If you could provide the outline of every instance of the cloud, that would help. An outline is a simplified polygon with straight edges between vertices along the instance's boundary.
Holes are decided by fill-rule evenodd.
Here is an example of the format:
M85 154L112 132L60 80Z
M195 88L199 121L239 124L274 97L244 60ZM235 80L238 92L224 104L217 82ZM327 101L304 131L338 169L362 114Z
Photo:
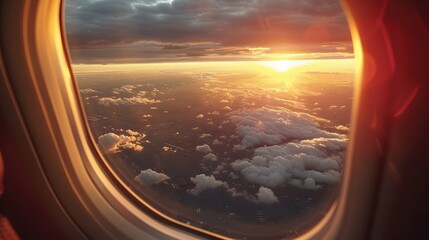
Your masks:
M159 100L151 99L144 97L139 96L135 96L133 97L116 98L106 97L102 97L98 99L98 103L101 105L107 106L114 105L118 106L119 105L124 105L147 104L160 103L161 101Z
M203 158L204 160L217 161L217 156L212 153L210 153L206 154Z
M337 130L345 131L349 131L349 128L347 126L341 125L339 125L335 127Z
M99 136L98 141L99 146L102 151L106 153L115 153L121 151L121 149L131 149L135 151L139 152L143 150L143 146L142 146L137 142L140 140L145 137L145 135L129 130L133 133L137 133L138 134L127 136L122 134L118 135L114 133L109 133Z
M113 91L116 92L134 93L134 89L138 88L137 87L137 86L129 84L125 85L124 85L118 88L114 88Z
M151 4L144 4L138 0L117 1L107 0L90 1L70 0L66 2L66 22L67 36L73 55L84 61L108 59L113 60L122 58L143 60L154 59L162 60L210 56L223 56L238 55L253 56L267 53L261 49L269 49L276 52L286 51L290 53L299 52L324 52L324 46L331 46L336 50L351 52L351 41L346 19L337 0L311 1L292 1L284 0L268 1L264 0L248 1L201 0L202 1L177 0L170 2L159 2Z
M195 117L198 119L200 119L204 117L204 115L203 114L199 114Z
M315 117L309 114L296 112L283 108L267 108L260 108L241 111L237 111L229 113L230 119L237 127L236 131L242 138L241 145L247 148L251 148L259 146L280 144L288 140L299 139L306 139L319 137L336 138L344 137L344 135L329 132L319 129L319 122L327 122L327 120Z
M198 195L201 192L208 189L214 189L223 186L228 186L224 182L214 179L216 178L212 175L210 176L206 176L205 174L200 174L194 177L191 177L191 180L196 186L188 192L194 195Z
M207 133L202 133L204 134L200 134L199 138L207 138L213 136L211 134Z
M303 180L299 179L293 179L288 183L291 185L300 188L311 190L317 190L322 188L322 186L321 185L317 185L314 179L310 178L307 178Z
M129 129L125 131L127 132L125 133L127 133L132 136L136 136L140 134L139 133L135 131Z
M234 151L239 151L247 149L242 145L238 144L235 144L232 149Z
M276 197L271 189L264 187L261 186L258 191L256 195L257 197L257 202L262 203L269 204L278 203L279 201L277 197Z
M201 145L199 145L196 147L196 151L204 153L207 153L205 154L212 152L212 150L209 145L205 144Z
M145 185L152 185L157 184L170 179L170 177L165 174L156 172L151 169L147 169L142 171L141 171L139 175L135 177L135 180Z
M237 160L231 163L232 168L240 173L250 182L266 187L275 188L287 184L298 187L312 190L321 188L323 184L335 184L339 182L341 177L341 168L348 140L345 135L330 132L320 129L320 123L328 124L327 120L315 117L308 114L295 112L281 108L261 108L233 112L229 114L232 122L236 124L238 133L242 139L240 145L235 145L234 150L248 149L253 150L253 157Z
M308 177L312 179L318 184L337 184L340 180L340 164L342 164L343 154L345 150L345 146L339 138L338 141L326 141L324 145L322 140L318 141L307 141L293 142L281 145L277 145L266 147L261 147L256 149L252 158L239 160L234 161L231 165L234 170L238 171L250 182L264 186L274 188L287 183L297 187L297 183L294 179L305 181ZM310 185L307 183L304 187Z
M84 89L80 89L79 92L85 94L92 93L96 93L99 92L95 90L90 88L86 88Z

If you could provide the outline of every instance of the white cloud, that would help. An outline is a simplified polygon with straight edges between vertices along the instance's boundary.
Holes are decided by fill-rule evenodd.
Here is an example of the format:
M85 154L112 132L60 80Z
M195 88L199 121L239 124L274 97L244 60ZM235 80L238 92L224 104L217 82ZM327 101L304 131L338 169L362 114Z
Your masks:
M196 185L193 189L189 190L190 194L197 195L202 191L209 189L214 189L222 186L226 187L228 185L227 184L221 181L214 179L216 178L212 175L210 176L206 176L205 174L200 174L195 177L191 177L191 181Z
M141 171L139 175L135 177L135 180L143 184L148 185L152 185L160 183L169 179L171 178L165 174L156 172L151 169L147 169L142 171Z
M118 92L118 93L120 92L133 93L134 89L138 87L133 85L128 84L126 85L124 85L118 88L114 88L113 90L114 92Z
M124 105L147 104L159 103L161 102L160 100L150 99L145 97L137 96L133 96L135 97L116 98L106 97L102 97L98 99L98 103L101 105L107 106L114 105L118 106L119 105Z
M236 131L242 138L241 144L247 148L251 148L259 146L280 144L285 141L296 139L306 139L319 137L334 138L344 137L344 135L329 132L319 129L319 122L326 122L328 121L305 113L299 113L283 108L260 108L242 111L236 111L228 114L231 120L237 127Z
M208 133L202 133L204 134L200 134L199 138L205 138L213 136L212 135Z
M324 141L324 139L317 139L315 140L305 140L298 142L292 142L287 144L256 148L254 155L251 159L245 159L234 161L231 165L234 170L238 171L250 182L264 186L274 188L286 183L296 186L296 182L292 179L304 180L310 178L319 184L334 184L340 181L340 165L342 162L342 155L346 144L342 140L332 141Z
M118 152L122 149L131 149L135 151L139 152L143 150L143 146L140 145L136 142L138 141L145 137L145 135L143 134L138 133L136 135L132 135L128 136L122 134L118 135L114 133L108 133L103 135L99 136L98 140L99 146L102 151L106 153L114 153ZM136 132L129 130L133 133L137 133Z
M142 97L146 95L147 92L145 91L140 91L137 93L137 97L138 96Z
M228 106L226 106L222 109L230 111L231 110L233 110Z
M278 203L279 201L277 197L276 197L271 189L264 187L261 186L258 191L256 195L257 197L257 202L268 204Z
M234 145L232 150L234 151L238 151L245 150L245 147L243 145L237 144L235 145Z
M196 148L197 151L200 152L204 153L208 153L212 152L212 150L209 145L205 144L201 145L198 145Z
M209 114L214 115L216 116L221 114L217 111L214 111Z
M217 161L217 156L212 153L210 153L206 154L203 158L204 160Z
M93 93L99 92L95 90L90 88L86 88L84 89L80 89L79 92L84 94Z
M204 115L202 114L200 114L195 117L198 119L200 119L204 117Z
M218 140L219 139L214 139L212 143L214 145L219 145L223 143Z
M324 149L332 151L339 151L343 150L347 147L348 139L346 138L330 138L318 137L320 138L315 138L307 140L302 140L301 143L307 145L313 146L320 149Z
M345 135L325 131L319 128L319 123L329 123L328 121L308 114L295 112L281 108L270 109L262 108L230 113L230 119L236 124L238 134L242 137L241 145L235 145L233 150L258 147L253 150L253 157L234 161L231 165L233 169L241 173L247 181L267 187L274 188L286 184L307 189L319 189L324 184L335 184L339 182L341 177L340 171L348 140Z
M135 131L129 129L125 131L127 132L125 133L127 133L132 136L140 135L139 134L139 133Z
M339 125L335 127L337 130L344 131L349 131L349 128L347 126L341 125Z

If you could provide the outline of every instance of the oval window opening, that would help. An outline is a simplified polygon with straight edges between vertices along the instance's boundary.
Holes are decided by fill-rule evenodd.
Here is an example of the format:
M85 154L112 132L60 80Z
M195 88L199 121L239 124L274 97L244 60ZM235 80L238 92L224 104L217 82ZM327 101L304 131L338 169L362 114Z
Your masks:
M302 234L321 220L335 201L340 189L349 129L354 78L354 61L353 48L346 19L338 1L276 1L172 0L89 1L67 0L66 5L66 29L73 69L92 136L105 161L119 178L125 184L146 204L161 214L182 224L231 238L252 239L285 238Z

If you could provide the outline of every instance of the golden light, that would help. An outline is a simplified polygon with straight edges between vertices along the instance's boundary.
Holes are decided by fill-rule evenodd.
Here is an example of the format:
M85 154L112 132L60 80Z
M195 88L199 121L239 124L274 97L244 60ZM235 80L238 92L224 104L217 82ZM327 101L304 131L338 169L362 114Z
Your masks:
M264 65L271 68L280 73L286 72L292 69L303 65L307 63L307 61L303 60L281 60L277 61L267 61L263 62Z

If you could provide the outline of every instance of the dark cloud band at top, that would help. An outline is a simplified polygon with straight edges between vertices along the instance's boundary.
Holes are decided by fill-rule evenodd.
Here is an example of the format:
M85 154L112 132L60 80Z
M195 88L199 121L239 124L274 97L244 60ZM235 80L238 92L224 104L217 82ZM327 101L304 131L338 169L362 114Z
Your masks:
M314 52L324 52L323 46L329 45L348 46L346 52L351 52L351 44L350 35L345 16L337 0L304 0L300 1L280 0L240 0L234 1L216 0L102 0L93 1L69 0L66 6L66 20L67 36L72 53L75 49L94 49L106 48L117 52L110 57L119 57L118 52L128 55L127 49L131 48L143 56L151 53L168 58L186 55L191 56L207 56L211 51L219 55L227 48L249 48L266 47L274 51L281 49L287 52L295 52L301 49L314 49ZM90 58L91 50L83 54ZM138 44L140 43L156 43L154 44ZM75 54L78 58L81 54ZM225 52L230 53L230 49Z

